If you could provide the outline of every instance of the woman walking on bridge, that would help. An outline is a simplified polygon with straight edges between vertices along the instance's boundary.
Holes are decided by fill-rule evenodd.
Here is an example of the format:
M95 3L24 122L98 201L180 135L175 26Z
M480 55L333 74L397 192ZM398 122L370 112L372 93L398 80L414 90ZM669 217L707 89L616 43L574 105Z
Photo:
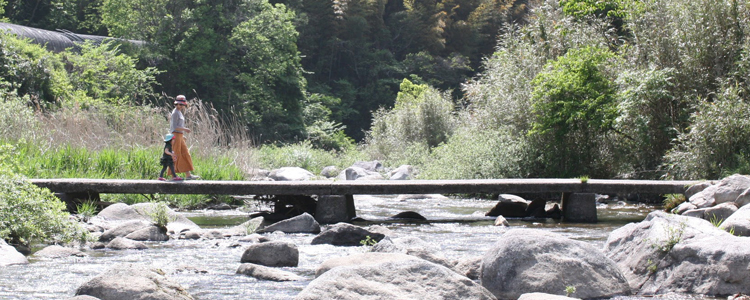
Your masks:
M185 122L184 113L188 105L188 104L184 95L178 95L175 99L175 108L172 113L170 119L170 132L174 135L172 141L172 149L176 157L174 173L185 173L185 179L189 180L200 179L200 176L192 175L191 173L194 169L191 157L187 146L185 140L184 134L192 132L190 129L185 127Z

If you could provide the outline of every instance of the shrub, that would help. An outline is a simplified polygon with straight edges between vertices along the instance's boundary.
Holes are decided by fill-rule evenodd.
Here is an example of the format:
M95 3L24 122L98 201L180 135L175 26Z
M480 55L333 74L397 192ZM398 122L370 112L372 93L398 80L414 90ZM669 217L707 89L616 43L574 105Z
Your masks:
M746 141L750 140L750 113L750 103L742 97L736 87L728 86L717 96L717 100L711 103L705 102L701 104L691 118L691 126L688 131L680 133L673 149L668 152L665 158L665 177L679 179L722 178L737 173L745 174L750 173L750 144Z
M510 130L484 130L477 128L473 130L461 131L453 135L448 142L435 148L426 163L421 168L419 175L420 179L476 179L499 178L511 178L526 177L529 167L524 165L529 159L528 147L525 138L512 135Z
M83 241L88 237L86 231L76 222L70 216L65 210L67 206L48 190L39 188L22 176L11 171L11 158L12 146L5 145L0 147L0 237L11 244L20 245L27 245L38 242L48 243L65 243L75 241Z
M407 79L404 79L401 85L401 90L398 95L395 106L392 110L379 109L374 115L371 132L366 137L366 150L373 158L385 160L397 159L416 148L423 148L430 149L446 141L453 132L455 125L454 109L452 101L448 93L441 93L435 89L426 85L416 85Z

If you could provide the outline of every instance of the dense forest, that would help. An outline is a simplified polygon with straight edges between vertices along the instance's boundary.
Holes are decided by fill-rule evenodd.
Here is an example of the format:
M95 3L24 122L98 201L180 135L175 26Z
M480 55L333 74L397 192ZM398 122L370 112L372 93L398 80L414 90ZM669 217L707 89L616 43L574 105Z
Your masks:
M739 0L315 0L0 0L3 22L48 29L144 41L146 46L87 44L56 55L4 34L0 59L1 88L6 107L13 98L35 113L50 116L63 109L104 110L104 106L167 107L174 96L181 93L214 109L221 124L240 124L254 143L273 147L287 145L382 161L393 167L405 163L418 166L420 178L592 177L597 178L716 178L737 172L750 172L750 3ZM2 122L19 128L29 120L15 117ZM7 143L18 143L18 138L6 132L0 138Z

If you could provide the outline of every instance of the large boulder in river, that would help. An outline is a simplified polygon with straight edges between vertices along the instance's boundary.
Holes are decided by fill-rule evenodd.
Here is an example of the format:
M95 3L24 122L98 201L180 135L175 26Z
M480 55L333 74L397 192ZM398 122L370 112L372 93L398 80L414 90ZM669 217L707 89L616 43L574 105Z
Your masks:
M704 208L727 202L737 202L739 207L745 204L745 197L739 197L750 188L750 176L736 174L722 179L718 184L711 185L689 197L688 200L699 208Z
M161 270L152 268L147 265L137 264L120 264L105 272L97 276L80 286L76 291L76 295L87 295L108 300L131 300L135 299L164 300L186 300L193 299L182 286L168 279Z
M750 205L744 205L721 223L719 227L721 229L734 234L734 235L748 237L750 236Z
M99 237L99 241L103 242L107 242L112 240L118 237L124 237L132 233L147 227L151 226L152 224L144 220L133 220L131 221L127 221L120 223L109 229L103 232Z
M241 257L241 263L251 263L265 266L276 267L296 267L299 262L299 251L296 245L292 243L280 241L272 241L268 242L256 244L248 246Z
M311 214L307 213L303 213L303 214L284 220L275 223L258 230L258 232L271 232L280 231L286 233L310 233L315 234L320 233L321 229L319 224Z
M311 179L315 177L315 175L309 171L302 168L296 167L284 167L270 171L269 177L277 181L306 181Z
M152 219L148 215L153 212L157 204L153 203L141 203L130 205L122 203L116 203L104 209L94 218L89 222L110 229L119 225L125 222L130 222L139 221L145 223L152 223ZM166 226L169 234L178 234L181 232L193 229L200 229L199 226L184 216L177 213L171 209L167 209L167 215L171 220ZM111 240L114 236L104 240L105 241ZM120 237L125 235L116 235Z
M490 211L486 213L486 216L497 216L501 215L507 218L510 217L526 217L527 213L526 211L528 207L529 201L526 200L519 196L508 194L501 194L498 198L499 201Z
M43 258L61 258L73 256L80 257L84 257L88 255L79 250L74 248L69 247L65 247L57 245L50 245L34 253L34 257Z
M316 270L315 275L317 277L336 267L347 266L375 265L388 262L394 262L408 260L416 260L420 258L400 253L365 252L342 257L337 257L331 258L321 263Z
M9 265L20 264L28 264L28 260L25 255L24 255L19 252L13 247L9 245L2 239L0 239L0 267Z
M381 233L370 231L361 227L345 223L338 223L328 227L311 241L311 245L322 244L329 244L337 246L361 246L363 241L370 240L378 242L386 236Z
M238 268L235 274L241 274L249 276L261 280L275 281L279 282L284 281L299 281L304 280L304 278L293 273L273 268L250 263L242 263Z
M439 254L437 249L433 247L423 240L417 237L408 236L393 239L386 237L373 246L371 250L373 252L401 253L418 257L447 267L452 268L456 265L456 261L447 258Z
M384 178L379 172L367 170L363 168L354 166L344 169L337 177L337 179L342 180L383 180Z
M537 292L561 295L568 286L576 287L576 296L582 298L601 298L629 294L630 288L627 281L614 262L598 249L586 242L573 240L551 232L533 229L513 229L500 236L494 245L483 257L480 277L482 286L488 289L499 299L516 299L525 293Z
M710 295L726 295L749 291L750 282L750 242L748 238L734 236L716 227L706 220L669 214L661 211L651 212L641 223L631 223L616 230L611 233L604 247L606 253L618 264L631 286L641 294L655 294L678 293Z
M148 246L141 242L122 237L118 237L107 243L106 247L115 250L123 250L134 249L139 250L148 249Z
M324 299L355 300L366 299L381 299L385 300L400 299L496 299L493 295L483 287L469 279L456 273L445 267L416 258L412 259L407 258L392 261L335 267L324 273L308 284L295 298L299 300Z

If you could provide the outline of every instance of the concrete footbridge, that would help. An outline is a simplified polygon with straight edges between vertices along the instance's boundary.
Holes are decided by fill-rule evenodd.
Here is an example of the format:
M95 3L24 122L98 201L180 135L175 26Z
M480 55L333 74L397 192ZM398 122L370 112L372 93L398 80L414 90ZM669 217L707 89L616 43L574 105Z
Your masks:
M316 217L326 223L348 220L356 216L352 195L434 194L503 194L526 193L561 193L563 216L565 220L595 222L589 217L581 219L575 216L582 215L589 215L593 208L595 218L595 208L594 194L682 194L697 181L634 180L602 179L485 179L455 180L340 180L290 181L224 181L202 180L175 182L167 182L150 180L95 179L31 179L32 183L40 187L47 188L64 200L87 198L98 198L99 194L209 194L232 195L297 195L318 196L317 202Z

